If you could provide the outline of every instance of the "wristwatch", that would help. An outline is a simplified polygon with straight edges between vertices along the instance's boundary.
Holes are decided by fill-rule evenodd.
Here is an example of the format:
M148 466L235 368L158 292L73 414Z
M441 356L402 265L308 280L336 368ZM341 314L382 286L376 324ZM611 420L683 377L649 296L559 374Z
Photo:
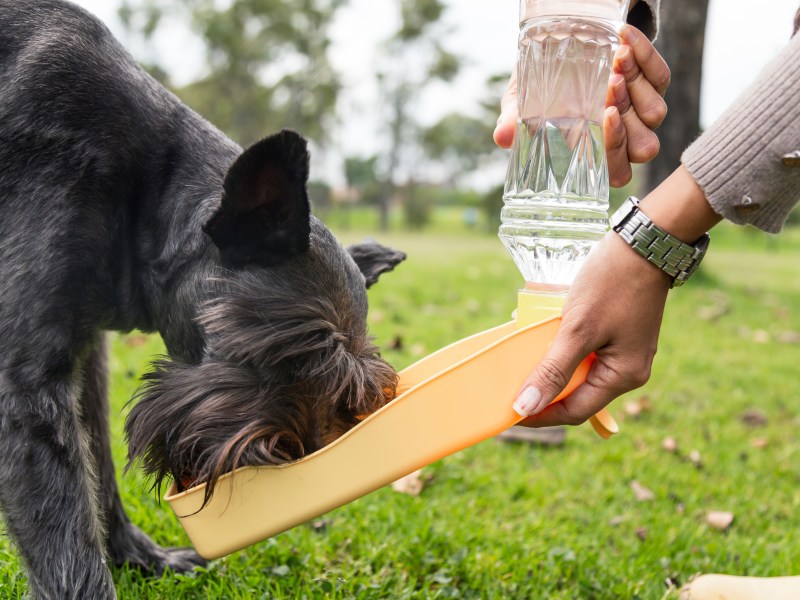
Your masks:
M707 233L692 245L684 243L653 223L640 209L638 199L630 196L614 214L610 220L611 227L636 252L669 275L672 279L672 287L682 286L697 269L706 253L711 238Z

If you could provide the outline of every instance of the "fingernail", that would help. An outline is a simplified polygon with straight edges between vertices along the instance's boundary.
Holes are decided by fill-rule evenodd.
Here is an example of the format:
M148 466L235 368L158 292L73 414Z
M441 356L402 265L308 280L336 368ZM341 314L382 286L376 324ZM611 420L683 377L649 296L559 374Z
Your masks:
M621 36L625 42L632 45L637 43L639 40L639 34L635 27L629 26L625 26L621 31Z
M631 71L634 67L634 63L631 51L626 47L621 53L619 61L623 70L627 72Z
M532 386L527 386L517 398L514 404L513 408L521 417L526 417L539 413L538 406L541 401L541 394L538 389Z

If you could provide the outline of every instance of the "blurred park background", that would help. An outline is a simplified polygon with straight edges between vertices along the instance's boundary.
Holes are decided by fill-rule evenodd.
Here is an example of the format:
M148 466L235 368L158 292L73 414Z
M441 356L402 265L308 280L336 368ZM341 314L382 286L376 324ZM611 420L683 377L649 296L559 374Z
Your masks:
M564 447L539 447L489 441L428 467L411 494L384 489L318 519L188 575L148 579L129 569L114 570L120 598L442 598L653 599L677 597L677 589L695 573L713 571L753 575L800 575L800 399L797 370L800 358L800 230L793 223L781 237L724 225L714 232L711 251L697 278L671 295L651 382L613 405L623 434L603 443L586 426L571 431ZM409 254L409 259L370 291L370 327L389 362L400 368L448 343L508 320L522 279L496 237L506 154L493 148L491 137L500 96L515 58L517 3L428 0L84 0L79 2L101 16L147 68L199 112L244 145L282 127L293 127L313 140L313 208L346 243L372 236ZM771 0L761 13L743 0L664 0L664 22L659 44L673 69L669 116L661 131L665 151L650 172L639 168L630 189L615 193L614 204L630 191L641 193L676 165L681 149L726 107L788 39L796 0ZM117 465L125 464L124 408L153 355L164 351L159 338L136 333L112 335L112 414ZM132 520L165 546L188 543L176 519L134 471L119 479ZM24 583L16 553L0 538L0 599L21 597Z
M100 15L146 68L196 110L244 146L283 127L295 128L311 140L313 151L311 190L316 212L335 227L424 229L442 223L491 233L496 230L506 157L491 141L499 100L515 60L518 3L511 0L489 4L438 0L82 0L78 3ZM745 2L665 0L659 45L675 73L669 97L670 115L661 130L664 152L648 174L641 170L632 191L644 192L675 167L681 150L735 98L788 39L795 0L771 0L769 10L756 11Z

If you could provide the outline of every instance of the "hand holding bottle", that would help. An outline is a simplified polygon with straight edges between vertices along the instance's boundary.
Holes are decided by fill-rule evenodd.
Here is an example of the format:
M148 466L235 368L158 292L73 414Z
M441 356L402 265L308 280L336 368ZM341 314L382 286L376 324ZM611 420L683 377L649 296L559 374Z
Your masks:
M629 182L632 174L631 163L645 163L655 158L661 148L655 130L665 118L668 109L663 99L670 80L670 70L666 63L647 38L633 26L625 25L620 32L623 43L616 52L612 74L610 78L603 126L609 169L609 180L612 186L619 187ZM518 117L516 72L511 78L501 103L501 113L494 135L495 142L501 147L509 148L513 143Z
M617 233L610 232L591 252L567 295L560 330L549 351L523 385L514 405L515 410L522 416L531 415L523 424L534 427L583 423L620 395L647 383L655 354L666 299L671 283L669 276L634 252ZM642 210L659 226L686 243L693 243L722 219L711 208L702 190L682 165L641 203ZM550 404L565 386L580 362L594 351L596 359L585 382L563 401Z

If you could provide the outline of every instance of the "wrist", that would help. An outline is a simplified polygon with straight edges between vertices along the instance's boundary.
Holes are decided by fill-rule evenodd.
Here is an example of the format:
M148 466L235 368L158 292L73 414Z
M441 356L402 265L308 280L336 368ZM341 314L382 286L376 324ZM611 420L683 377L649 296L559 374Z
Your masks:
M640 256L669 275L672 281L671 286L681 286L692 276L699 266L707 250L710 237L705 233L693 244L684 242L656 224L649 216L642 211L639 199L630 196L620 207L610 219L611 228Z
M678 169L640 203L641 210L658 226L686 244L694 244L722 219L710 206L702 189L695 181L685 167L681 165Z

